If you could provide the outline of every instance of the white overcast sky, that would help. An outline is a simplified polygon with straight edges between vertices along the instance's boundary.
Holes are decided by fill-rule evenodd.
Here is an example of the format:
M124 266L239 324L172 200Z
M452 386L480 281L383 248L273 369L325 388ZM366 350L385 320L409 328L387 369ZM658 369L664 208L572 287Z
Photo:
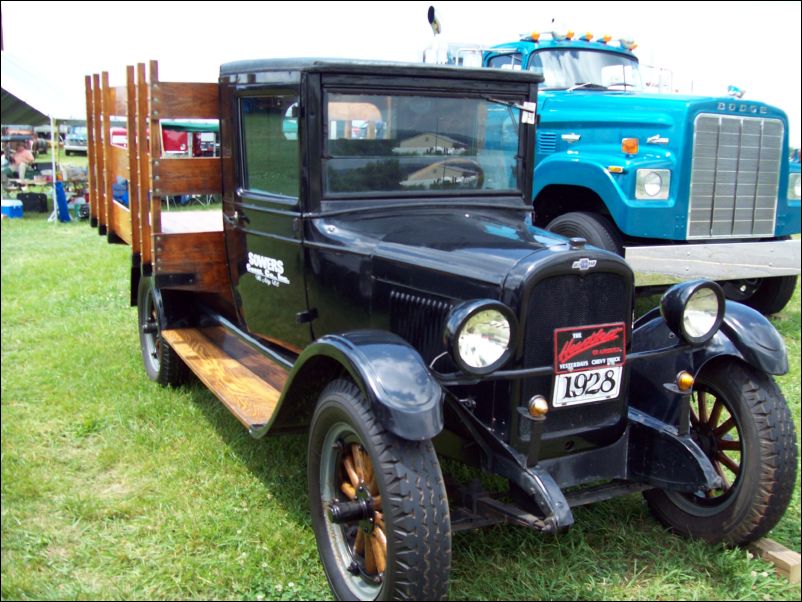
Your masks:
M303 56L417 61L433 37L425 16L430 2L166 2L37 2L2 0L2 21L5 51L20 58L28 68L50 82L66 97L83 98L83 75L109 70L112 84L124 84L125 65L158 58L162 80L215 81L220 63L244 59ZM797 1L771 2L614 2L548 1L434 2L441 16L444 37L453 42L504 43L532 30L546 30L552 18L573 31L635 39L640 62L671 69L676 87L687 94L722 95L730 83L746 90L746 99L761 100L782 108L790 117L791 146L800 146L801 3Z

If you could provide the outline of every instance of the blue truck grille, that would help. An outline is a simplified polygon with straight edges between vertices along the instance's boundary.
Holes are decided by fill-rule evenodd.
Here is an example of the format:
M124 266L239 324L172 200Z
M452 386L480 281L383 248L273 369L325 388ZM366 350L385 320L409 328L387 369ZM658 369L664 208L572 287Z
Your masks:
M782 155L784 125L779 119L706 114L699 114L695 121L687 239L716 238L743 238L773 236L774 232Z

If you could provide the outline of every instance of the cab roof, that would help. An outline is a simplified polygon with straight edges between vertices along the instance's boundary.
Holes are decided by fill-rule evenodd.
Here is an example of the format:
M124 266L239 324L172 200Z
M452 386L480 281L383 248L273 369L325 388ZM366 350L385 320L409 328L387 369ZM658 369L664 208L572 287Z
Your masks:
M406 76L430 78L472 80L517 83L538 83L544 80L541 75L530 72L521 71L517 72L441 65L394 62L385 62L343 59L301 58L283 58L240 61L223 64L220 69L220 78L251 73L301 71L305 72L368 75Z

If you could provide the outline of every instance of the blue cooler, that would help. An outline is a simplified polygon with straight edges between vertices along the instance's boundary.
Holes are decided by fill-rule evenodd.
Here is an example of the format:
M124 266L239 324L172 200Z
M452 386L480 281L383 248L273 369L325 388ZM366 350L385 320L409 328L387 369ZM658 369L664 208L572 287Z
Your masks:
M2 215L6 216L10 218L23 218L23 205L22 201L16 200L2 200Z

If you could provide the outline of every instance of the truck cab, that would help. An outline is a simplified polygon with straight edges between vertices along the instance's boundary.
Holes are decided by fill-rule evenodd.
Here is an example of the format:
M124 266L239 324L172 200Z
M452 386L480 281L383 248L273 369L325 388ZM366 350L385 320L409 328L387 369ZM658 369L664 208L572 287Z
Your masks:
M654 94L645 87L632 41L554 32L528 35L515 42L494 46L482 55L485 67L529 71L544 75L539 100L534 187L532 193L535 224L568 236L583 236L593 244L624 255L636 271L641 285L656 285L684 277L703 276L723 281L727 295L769 314L781 310L792 296L800 264L799 242L787 239L800 231L799 175L788 169L788 119L780 109L761 102L734 98Z

